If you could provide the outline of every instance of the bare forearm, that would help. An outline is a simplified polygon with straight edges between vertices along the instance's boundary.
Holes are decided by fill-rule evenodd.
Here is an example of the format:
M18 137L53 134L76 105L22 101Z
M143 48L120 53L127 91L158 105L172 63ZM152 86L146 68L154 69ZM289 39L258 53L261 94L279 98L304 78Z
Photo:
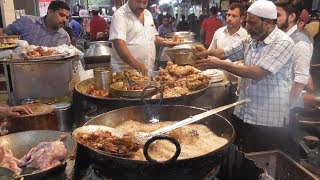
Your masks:
M160 46L164 46L164 43L165 39L159 36L156 36L155 40L155 44Z
M237 65L231 62L227 62L225 60L221 68L238 76L255 80L260 80L270 73L270 72L264 69L259 66L249 66Z
M248 66L238 65L231 62L222 60L216 57L208 57L210 58L199 60L198 60L196 65L194 66L197 68L201 70L210 69L222 69L232 73L238 76L244 77L245 78L249 78L255 80L259 80L263 78L269 74L270 72L264 69L259 66Z
M218 58L224 60L222 59L226 59L226 57L224 53L224 50L222 49L212 49L207 51L207 55L212 56L214 56Z
M303 90L304 90L305 86L305 85L301 83L296 83L295 81L292 85L290 92L290 104L294 104L297 100Z

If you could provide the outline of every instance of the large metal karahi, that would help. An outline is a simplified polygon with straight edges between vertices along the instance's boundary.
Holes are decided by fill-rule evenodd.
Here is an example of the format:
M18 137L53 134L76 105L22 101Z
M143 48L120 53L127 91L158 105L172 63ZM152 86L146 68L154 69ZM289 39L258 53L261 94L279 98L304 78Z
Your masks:
M198 122L206 126L216 134L227 139L229 143L207 154L193 158L177 160L166 163L157 163L145 161L139 161L121 157L114 156L99 152L81 145L81 148L84 148L95 163L116 166L122 169L126 169L129 171L136 170L137 178L143 178L142 176L147 174L149 177L166 174L168 177L172 177L176 175L182 175L182 177L191 174L183 172L186 168L190 169L199 170L199 171L206 167L213 167L219 164L223 158L229 146L233 143L235 132L231 124L226 119L219 115L215 115ZM205 110L193 107L173 105L167 105L165 106L159 106L158 108L152 109L153 113L146 113L151 110L144 106L135 106L123 108L102 114L86 123L85 125L105 125L113 127L127 120L133 120L141 122L149 122L150 116L156 117L161 120L172 121L178 121L199 113ZM173 168L175 172L171 172Z
M64 167L64 163L73 155L76 149L76 143L69 134L62 132L47 130L36 130L32 131L26 131L7 135L0 137L0 146L11 149L14 156L19 159L23 157L29 150L37 145L41 142L50 141L54 141L58 139L62 135L66 135L66 139L62 141L67 149L67 155L60 165L54 167L50 169L36 173L30 174L35 169L25 168L21 175L25 180L32 179L41 179L50 173L59 170Z
M97 107L98 114L105 112L125 107L131 106L135 106L144 105L144 101L140 98L132 98L116 96L111 94L107 97L103 97L93 96L86 93L87 89L88 89L89 85L93 85L94 81L92 77L91 79L87 79L80 82L76 84L75 88L75 92L73 94L73 116L76 121L77 127L83 125L84 121L80 114L84 111L84 108L80 105L84 102L94 103ZM190 101L200 96L207 90L209 86L202 89L195 91L189 93L178 97L163 98L161 102L163 104L173 104L188 105ZM146 103L154 104L159 102L160 98L151 99L150 97L146 97L145 100Z

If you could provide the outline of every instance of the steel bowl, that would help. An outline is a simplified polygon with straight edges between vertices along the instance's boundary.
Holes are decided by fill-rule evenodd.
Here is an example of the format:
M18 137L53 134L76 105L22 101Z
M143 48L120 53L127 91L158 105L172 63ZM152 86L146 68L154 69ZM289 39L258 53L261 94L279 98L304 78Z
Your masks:
M110 85L111 93L113 93L118 96L122 97L135 98L140 98L143 90L123 90L124 84L124 82L116 82ZM157 90L153 88L150 88L146 90L144 95L146 96L150 96L156 94ZM150 81L146 81L142 83L146 85L154 85L154 83Z
M193 54L190 48L171 48L173 49L168 49L165 51L172 61L178 65L194 65L196 61L194 60L193 55Z

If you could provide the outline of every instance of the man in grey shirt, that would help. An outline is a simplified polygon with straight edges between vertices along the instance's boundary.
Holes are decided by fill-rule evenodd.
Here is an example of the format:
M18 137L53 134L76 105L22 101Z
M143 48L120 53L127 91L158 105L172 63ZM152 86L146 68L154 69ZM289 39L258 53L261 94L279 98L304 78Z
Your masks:
M63 28L65 25L67 20L70 15L70 8L65 2L61 1L52 1L49 5L47 15L43 17L33 16L24 16L14 22L6 27L3 28L0 34L15 35L20 35L20 39L25 40L31 45L42 46L53 47L65 44L70 45L70 38L67 32Z

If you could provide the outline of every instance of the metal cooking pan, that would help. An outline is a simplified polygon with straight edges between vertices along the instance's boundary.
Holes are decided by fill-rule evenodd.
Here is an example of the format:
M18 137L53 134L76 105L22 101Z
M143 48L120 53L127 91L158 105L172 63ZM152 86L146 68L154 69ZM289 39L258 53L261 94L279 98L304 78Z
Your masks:
M135 105L142 105L142 101L140 97L134 98L130 98L115 96L103 97L93 96L86 93L87 90L89 86L93 84L93 78L91 78L82 81L76 84L75 89L76 91L86 98L90 100L95 100L101 102L105 101L106 102L110 102L119 103L123 102L128 103L135 103ZM175 102L186 99L192 99L196 98L200 96L208 89L209 85L208 86L202 89L188 93L188 94L177 97L163 98L162 103L166 104L168 103ZM148 102L152 103L160 101L159 100L159 98L154 99L146 98L145 100Z
M104 166L112 166L119 170L130 171L137 174L137 179L141 179L146 174L151 176L149 177L157 177L167 179L173 179L179 175L183 177L187 175L192 176L192 179L198 179L202 176L196 176L191 173L194 171L205 172L204 169L218 165L222 160L227 150L234 140L235 132L233 127L230 122L221 116L216 114L197 122L205 125L218 136L226 138L229 142L227 144L207 154L187 159L179 159L169 163L163 163L161 164L145 161L134 160L126 158L109 155L90 149L80 145L79 147L85 150L87 155L88 153L94 163L100 164L104 164ZM199 113L206 111L200 108L175 105L165 105L160 107L159 111L154 111L153 115L147 114L148 108L141 106L136 106L128 107L108 112L100 115L87 122L85 125L106 125L112 127L116 126L127 120L133 120L141 122L150 122L151 116L152 116L164 121L178 121ZM190 170L190 174L185 172Z
M0 137L0 146L11 149L14 156L19 159L21 158L29 152L29 150L39 144L40 142L57 140L61 135L66 135L66 139L62 141L64 144L68 152L66 158L62 161L61 165L59 165L48 170L37 173L31 174L30 169L24 169L21 175L25 179L40 179L44 177L48 174L62 168L69 157L75 153L76 147L76 143L69 134L63 132L47 130L36 130L32 131L27 131L6 135Z
M10 169L4 167L0 167L0 179L3 180L16 180L23 179L15 175L15 172Z

